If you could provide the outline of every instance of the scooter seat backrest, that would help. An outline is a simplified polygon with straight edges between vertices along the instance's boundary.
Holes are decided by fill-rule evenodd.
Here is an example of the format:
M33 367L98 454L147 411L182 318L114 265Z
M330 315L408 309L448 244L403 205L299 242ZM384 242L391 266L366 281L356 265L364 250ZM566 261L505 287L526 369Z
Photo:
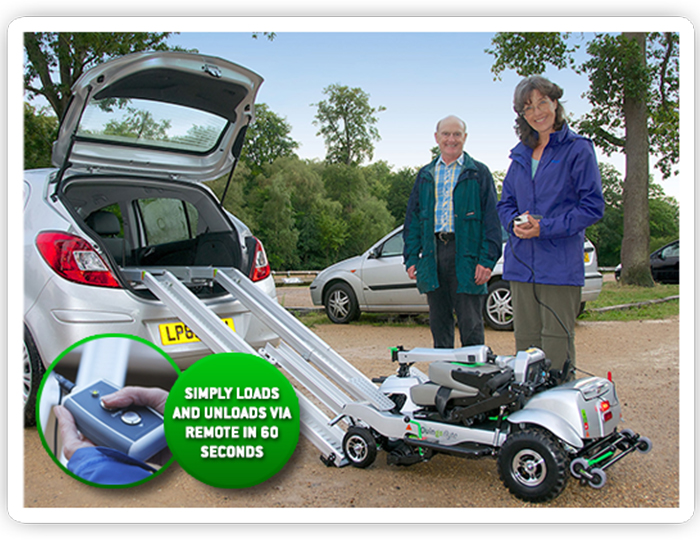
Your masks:
M481 391L485 395L491 395L494 389L489 383L493 380L498 380L500 385L500 379L506 381L512 377L512 372L510 368L503 369L494 364L484 364L480 363L472 364L453 362L435 362L429 365L429 377L430 381L441 386L459 390L466 393L476 395Z

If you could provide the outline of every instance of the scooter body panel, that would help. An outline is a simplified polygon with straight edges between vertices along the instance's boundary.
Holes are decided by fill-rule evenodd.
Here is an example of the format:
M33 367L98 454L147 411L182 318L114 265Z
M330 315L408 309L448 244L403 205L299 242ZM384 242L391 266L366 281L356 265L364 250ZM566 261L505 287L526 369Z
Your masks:
M573 381L534 395L522 409L510 415L507 420L512 424L535 424L544 428L574 447L581 448L584 444L584 439L595 439L607 436L612 433L621 420L621 407L612 382L601 377L590 377Z
M492 429L480 429L416 418L411 415L406 415L380 411L368 404L353 402L344 406L343 414L363 423L382 435L391 439L402 439L407 436L420 440L424 440L446 446L452 446L467 443L475 443L492 446L501 446L505 439L505 434L499 433Z

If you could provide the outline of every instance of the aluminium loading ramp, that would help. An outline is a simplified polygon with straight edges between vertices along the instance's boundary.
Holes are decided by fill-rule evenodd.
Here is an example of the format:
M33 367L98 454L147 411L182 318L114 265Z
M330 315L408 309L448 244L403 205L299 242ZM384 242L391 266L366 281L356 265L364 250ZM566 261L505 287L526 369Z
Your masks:
M214 352L241 352L258 355L283 368L335 415L339 415L345 405L354 401L369 402L382 411L391 410L395 404L378 390L377 386L274 300L255 286L244 274L234 268L217 269L180 267L164 270L129 269L124 272L130 281L143 284L166 305ZM219 284L255 316L281 338L282 342L276 347L270 343L257 352L190 291L184 282L212 281ZM297 390L300 409L300 431L322 452L322 461L339 467L348 464L342 449L343 431L318 407L308 398Z

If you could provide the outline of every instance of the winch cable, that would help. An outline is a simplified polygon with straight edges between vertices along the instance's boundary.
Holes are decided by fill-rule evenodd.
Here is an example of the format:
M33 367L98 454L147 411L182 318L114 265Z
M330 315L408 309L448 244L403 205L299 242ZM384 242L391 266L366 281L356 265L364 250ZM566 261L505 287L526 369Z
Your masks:
M570 368L574 373L579 369L575 367L571 368L570 354L571 340L571 335L570 333L558 315L554 310L539 299L536 289L536 278L534 269L531 267L517 256L513 247L510 236L515 234L512 231L512 224L511 226L511 232L509 235L507 243L514 258L521 264L530 271L532 276L533 296L538 304L548 310L562 327L567 336L567 357L561 371L561 378L563 382L568 375Z

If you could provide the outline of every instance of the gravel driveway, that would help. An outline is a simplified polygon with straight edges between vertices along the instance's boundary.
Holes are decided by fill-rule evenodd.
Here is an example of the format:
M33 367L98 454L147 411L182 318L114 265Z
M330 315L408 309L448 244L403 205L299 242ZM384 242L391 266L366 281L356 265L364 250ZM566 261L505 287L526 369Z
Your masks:
M374 464L366 470L351 468L326 468L319 460L319 452L302 437L294 455L283 471L263 484L242 491L212 488L192 479L176 463L157 478L141 486L120 490L91 488L67 476L56 466L43 449L36 428L25 429L25 506L32 507L288 507L343 508L353 507L518 508L533 506L512 497L499 481L495 459L469 460L439 455L428 462L408 467L388 466L382 452ZM634 454L608 470L608 482L602 490L595 490L571 480L560 497L542 506L556 508L600 507L615 508L674 508L679 506L679 322L677 318L659 321L578 323L576 332L578 367L604 377L611 370L623 407L624 426L637 431L653 440L653 451L649 454ZM393 370L388 347L401 344L406 348L431 346L429 327L346 325L321 324L314 328L315 332L341 355L370 377L391 374ZM511 332L496 332L486 329L486 343L498 354L511 354L515 346Z

